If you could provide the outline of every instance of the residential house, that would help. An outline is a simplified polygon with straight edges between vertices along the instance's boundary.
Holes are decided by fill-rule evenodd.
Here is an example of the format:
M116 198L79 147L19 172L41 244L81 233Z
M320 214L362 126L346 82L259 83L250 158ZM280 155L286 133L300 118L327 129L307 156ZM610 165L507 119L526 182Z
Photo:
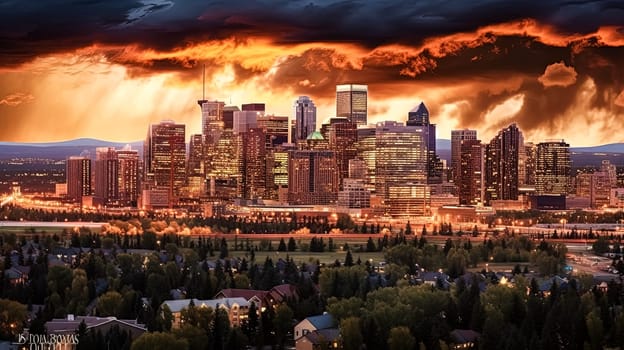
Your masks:
M332 349L340 349L342 344L341 343L340 333L339 329L335 328L330 328L310 332L300 338L296 342L296 350L309 350Z
M337 325L336 321L331 314L325 313L324 314L315 316L308 317L303 320L296 325L294 329L294 340L297 342L301 338L309 333L316 331L328 329L335 328Z
M248 316L249 303L246 299L237 297L239 298L227 298L206 300L192 299L168 300L164 301L161 305L161 310L164 304L169 308L173 316L172 328L179 328L181 321L181 310L188 308L192 300L195 307L209 307L215 310L218 308L224 309L228 314L231 326L240 326Z

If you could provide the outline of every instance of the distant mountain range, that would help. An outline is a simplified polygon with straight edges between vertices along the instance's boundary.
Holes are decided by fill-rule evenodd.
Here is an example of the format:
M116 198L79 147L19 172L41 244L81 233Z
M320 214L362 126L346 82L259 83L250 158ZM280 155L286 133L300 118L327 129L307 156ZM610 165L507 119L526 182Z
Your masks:
M120 142L113 142L95 139L85 138L78 139L58 142L36 143L26 143L0 142L0 159L23 158L45 158L59 160L65 159L70 156L82 154L86 152L94 157L96 148L101 147L113 147L119 150L129 144L132 150L138 150L141 157L143 150L143 141L135 141L126 143ZM619 166L624 166L624 143L614 143L590 147L575 147L571 148L571 156L574 166L592 166L599 165L602 160L607 159ZM450 164L450 157L451 141L447 139L436 139L436 149L439 156Z
M113 147L117 149L121 149L128 145L134 150L138 150L140 155L142 155L143 141L138 141L125 143L121 142L112 142L87 138L78 139L58 142L36 143L24 143L0 142L0 159L23 158L37 158L64 159L70 156L87 153L94 157L96 148L101 147Z

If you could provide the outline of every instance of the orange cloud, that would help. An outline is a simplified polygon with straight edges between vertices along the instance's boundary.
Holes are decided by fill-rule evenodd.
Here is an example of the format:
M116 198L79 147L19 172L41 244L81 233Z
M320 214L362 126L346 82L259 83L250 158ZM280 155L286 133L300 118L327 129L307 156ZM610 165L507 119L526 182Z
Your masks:
M571 85L575 83L578 74L573 67L567 67L563 61L547 66L543 74L538 79L545 87L558 86L566 87Z
M7 106L14 107L24 103L27 103L33 100L34 100L34 96L30 94L22 93L13 93L8 95L7 95L3 98L0 101L0 105L5 105Z
M614 101L614 104L621 107L624 107L624 89L623 91L619 93L619 94Z

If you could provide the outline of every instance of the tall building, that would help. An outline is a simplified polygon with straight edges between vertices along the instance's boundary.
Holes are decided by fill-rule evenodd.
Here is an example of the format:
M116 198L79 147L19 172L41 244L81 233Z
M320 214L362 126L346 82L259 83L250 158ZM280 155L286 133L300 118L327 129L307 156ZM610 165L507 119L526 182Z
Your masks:
M537 156L537 148L535 144L531 142L527 142L524 147L525 151L525 180L524 184L530 186L534 186L536 183L536 178Z
M175 204L176 198L180 193L186 182L186 159L185 124L177 124L169 119L157 124L150 125L144 148L144 165L145 179L149 186L160 190L167 193L167 204L170 208Z
M348 177L349 169L349 161L353 159L357 156L357 150L356 146L357 140L357 126L355 122L351 122L344 118L331 118L330 123L328 127L329 147L335 153L339 172L339 180L341 184L343 179Z
M331 204L336 202L339 188L338 175L336 161L334 152L327 150L295 150L289 152L288 167L288 201L290 204L305 205L316 205Z
M265 115L257 117L257 127L263 129L266 136L266 145L271 148L275 147L284 143L288 142L289 125L288 124L290 119L286 116Z
M127 145L124 149L116 151L118 164L118 201L121 206L129 206L136 207L139 193L139 156L137 150L132 150Z
M105 206L118 204L117 203L119 192L119 164L116 150L111 147L96 147L95 174L95 188L93 200L93 204L97 206Z
M460 205L475 205L483 203L483 175L482 171L483 161L483 147L480 140L472 139L466 139L461 141L459 148L459 161L455 163L457 168L460 172L457 177L457 184Z
M264 198L267 190L267 157L266 134L262 128L252 128L241 134L243 148L242 157L242 166L240 170L242 177L242 197L247 199Z
M336 85L336 116L346 118L350 121L354 122L358 125L367 125L367 103L368 85L350 84Z
M202 117L202 134L207 135L211 133L211 129L215 127L212 125L216 122L223 123L223 114L225 103L220 101L197 100L201 109Z
M234 133L240 133L245 132L252 128L256 128L258 125L258 117L261 117L263 114L263 112L250 110L245 110L241 111L234 111L233 129Z
M443 174L442 164L436 153L436 125L430 123L429 112L424 103L422 101L418 107L411 110L408 114L407 126L416 126L423 129L426 142L427 166L427 183L442 183L442 172Z
M82 204L82 196L91 196L91 158L80 156L70 156L66 162L66 171L67 197L77 203Z
M300 96L295 102L294 106L295 122L295 130L293 142L294 143L301 140L305 140L310 134L316 130L316 107L311 99L307 96Z
M464 129L460 130L452 130L451 133L451 178L456 185L460 179L459 177L461 173L461 151L462 141L467 140L477 140L477 131L469 129Z
M377 195L383 198L388 209L388 213L394 216L411 215L425 215L429 210L427 202L431 199L427 182L427 133L425 128L417 126L406 126L398 122L385 121L377 124L376 130L375 181L375 187Z
M601 165L601 170L599 171L606 173L609 180L609 186L612 188L617 186L617 175L616 166L613 164L608 160L602 160Z
M485 154L485 200L486 204L490 204L494 200L518 200L519 174L519 161L522 153L520 149L524 150L524 142L522 133L515 123L500 131L490 142L486 147Z
M187 178L189 193L192 197L198 197L205 192L205 169L204 146L204 136L200 134L193 134L190 139L188 151L187 170Z
M361 157L366 166L366 174L365 183L370 190L374 190L376 178L376 127L366 127L357 129L358 139L356 146L358 157Z
M571 168L569 145L562 140L542 142L538 144L537 149L535 185L537 194L568 195L568 184Z
M223 117L224 129L229 130L233 129L233 126L234 112L241 110L236 106L225 106L223 110Z

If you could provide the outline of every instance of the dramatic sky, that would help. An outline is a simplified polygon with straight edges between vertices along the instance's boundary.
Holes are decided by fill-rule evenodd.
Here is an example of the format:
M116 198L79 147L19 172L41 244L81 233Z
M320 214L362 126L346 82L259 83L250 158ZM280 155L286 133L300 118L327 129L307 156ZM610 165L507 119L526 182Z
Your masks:
M391 1L179 0L56 0L36 1L0 0L0 141L49 141L85 137L124 141L144 139L148 124L168 118L187 124L187 134L199 132L201 121L196 100L202 96L202 66L206 64L206 97L232 103L265 102L269 113L292 116L292 104L299 95L309 95L318 106L318 124L335 114L335 84L351 82L369 84L369 121L405 120L409 110L422 101L429 107L432 122L438 124L438 138L450 138L450 129L475 128L486 143L501 128L516 121L529 142L562 137L574 147L624 141L624 27L624 1L553 0L532 2L483 0Z

